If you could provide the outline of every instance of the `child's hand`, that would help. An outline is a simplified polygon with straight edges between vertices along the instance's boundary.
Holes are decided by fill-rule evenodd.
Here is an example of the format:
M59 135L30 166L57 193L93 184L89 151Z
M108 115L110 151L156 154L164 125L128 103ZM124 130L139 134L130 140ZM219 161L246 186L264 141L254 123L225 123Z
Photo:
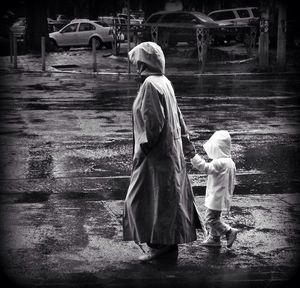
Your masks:
M194 156L194 157L191 158L191 162L194 167L198 164L197 163L201 161L203 159L199 156L200 155L196 153Z

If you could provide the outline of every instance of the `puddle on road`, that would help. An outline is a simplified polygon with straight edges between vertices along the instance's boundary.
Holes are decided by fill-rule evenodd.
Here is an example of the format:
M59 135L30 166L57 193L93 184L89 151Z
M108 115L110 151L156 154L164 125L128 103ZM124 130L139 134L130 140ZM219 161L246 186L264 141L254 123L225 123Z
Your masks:
M80 67L81 66L74 64L66 64L64 65L52 65L53 68L60 69L76 68Z

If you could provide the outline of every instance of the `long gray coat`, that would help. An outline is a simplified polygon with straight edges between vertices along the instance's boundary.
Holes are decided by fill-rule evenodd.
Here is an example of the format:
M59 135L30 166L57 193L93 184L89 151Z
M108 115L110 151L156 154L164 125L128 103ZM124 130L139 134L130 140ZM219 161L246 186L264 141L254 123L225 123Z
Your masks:
M196 228L201 228L201 221L195 205L195 200L187 173L183 150L182 137L187 135L186 127L180 111L178 107L173 88L169 80L164 75L152 75L147 77L142 85L133 105L134 139L134 147L133 168L130 183L124 205L123 229L124 235L124 240L133 240L141 243L148 242L155 244L171 244L184 243L196 240Z

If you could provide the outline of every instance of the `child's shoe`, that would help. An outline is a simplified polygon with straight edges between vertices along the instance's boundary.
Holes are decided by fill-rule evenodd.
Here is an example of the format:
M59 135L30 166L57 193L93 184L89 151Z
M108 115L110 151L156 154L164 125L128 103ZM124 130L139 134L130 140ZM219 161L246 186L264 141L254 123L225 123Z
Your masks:
M232 228L226 233L227 245L227 247L230 248L233 244L236 239L238 231L238 229Z
M221 247L221 243L220 238L221 237L215 238L211 236L210 235L207 239L202 242L202 246L211 247Z

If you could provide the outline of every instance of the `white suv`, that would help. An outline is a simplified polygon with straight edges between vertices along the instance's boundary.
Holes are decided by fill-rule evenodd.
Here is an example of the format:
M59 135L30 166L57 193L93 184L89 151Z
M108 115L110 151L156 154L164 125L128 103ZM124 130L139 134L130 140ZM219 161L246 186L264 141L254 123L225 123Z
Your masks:
M245 7L243 8L236 8L220 10L216 10L209 13L208 16L212 18L214 20L219 23L230 25L246 25L254 23L259 19L260 15L257 7Z
M258 32L259 21L260 17L259 12L257 7L245 7L243 8L236 8L220 10L216 10L209 13L208 16L212 18L217 23L222 26L218 36L216 34L215 39L216 43L220 42L225 44L229 44L233 39L238 42L245 42L245 33L242 28L248 25L255 26Z

